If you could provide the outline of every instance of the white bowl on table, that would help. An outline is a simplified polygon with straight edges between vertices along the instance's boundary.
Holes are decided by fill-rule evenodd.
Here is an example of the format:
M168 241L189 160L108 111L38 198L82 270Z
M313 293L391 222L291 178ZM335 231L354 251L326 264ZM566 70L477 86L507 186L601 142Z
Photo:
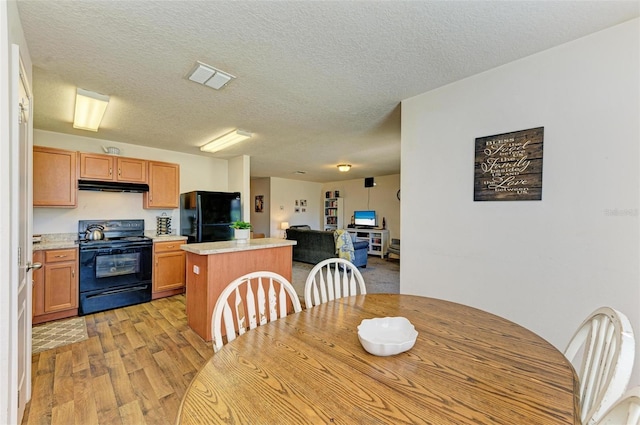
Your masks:
M364 319L358 327L358 337L364 349L371 354L379 356L389 356L398 354L406 351L410 349L414 346L418 333L409 320L403 317L385 317L383 318Z

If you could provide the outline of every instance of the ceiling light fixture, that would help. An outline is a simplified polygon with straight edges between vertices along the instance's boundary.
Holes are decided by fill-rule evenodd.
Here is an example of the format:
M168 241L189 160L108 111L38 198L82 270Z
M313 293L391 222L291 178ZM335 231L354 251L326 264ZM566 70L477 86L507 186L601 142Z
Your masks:
M212 153L226 148L252 137L252 133L242 130L236 129L208 143L200 148L200 150Z
M192 81L218 90L225 86L229 82L236 77L213 67L197 61L196 64L188 74L188 79Z
M97 132L104 115L109 102L109 96L77 88L73 128Z
M350 170L351 166L350 164L341 164L337 165L337 167L340 172L347 172Z

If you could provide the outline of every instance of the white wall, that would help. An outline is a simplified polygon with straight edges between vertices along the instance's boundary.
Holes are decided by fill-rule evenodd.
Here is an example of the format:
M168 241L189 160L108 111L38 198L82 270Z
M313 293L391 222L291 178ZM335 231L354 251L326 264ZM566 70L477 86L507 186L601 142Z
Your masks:
M385 217L386 227L389 230L390 238L400 238L400 202L397 197L397 192L400 188L400 174L384 176L374 176L375 186L370 188L364 188L364 179L357 179L333 182L323 184L322 188L322 192L339 190L341 198L344 198L344 222L345 226L349 224L354 211L359 210L375 210L377 215L378 222L378 226L382 228L382 221Z
M180 193L196 190L228 191L228 161L213 158L127 144L39 130L34 130L34 145L44 146L91 153L103 153L102 146L114 146L121 150L121 156L169 162L180 164ZM142 209L142 193L118 193L78 191L78 208L34 208L34 233L77 233L77 220L102 219L145 219L145 229L152 230L156 228L156 217L165 212L172 217L172 229L179 232L179 209L167 210Z
M271 227L270 218L270 207L271 203L270 196L270 178L257 178L251 179L250 200L254 203L251 207L250 220L254 233L264 233L266 237L271 237L270 231ZM263 212L255 212L255 197L259 195L263 197Z
M255 195L264 195L264 213L256 213L255 208L251 206L251 220L255 232L264 233L269 237L283 237L283 232L279 227L281 222L286 221L293 225L299 225L306 224L317 230L323 229L324 193L328 191L340 190L340 195L344 200L344 220L345 226L349 223L354 210L375 209L379 217L380 226L384 216L391 236L400 238L400 203L396 196L400 186L400 174L375 177L376 186L372 188L364 188L364 179L322 183L307 182L278 178L259 178L251 180L251 202L255 202ZM307 200L306 211L295 212L295 200Z
M451 300L490 311L529 328L563 350L578 325L593 309L606 304L627 313L634 327L638 344L632 384L640 384L639 161L640 74L639 55L640 23L637 19L404 101L402 105L402 233L401 292ZM473 202L474 138L544 125L543 195L541 201Z
M322 229L322 215L323 201L321 195L322 183L300 181L273 177L275 178L270 178L271 183L270 188L270 205L265 205L265 208L269 208L270 218L270 233L271 237L283 237L283 232L279 227L280 223L284 221L289 222L290 225L302 225L306 224L317 230ZM306 200L308 205L305 208L305 212L295 212L295 201Z
M228 174L229 184L227 190L231 192L241 192L242 221L249 221L250 213L252 205L250 201L250 157L246 155L242 155L229 160L229 169Z

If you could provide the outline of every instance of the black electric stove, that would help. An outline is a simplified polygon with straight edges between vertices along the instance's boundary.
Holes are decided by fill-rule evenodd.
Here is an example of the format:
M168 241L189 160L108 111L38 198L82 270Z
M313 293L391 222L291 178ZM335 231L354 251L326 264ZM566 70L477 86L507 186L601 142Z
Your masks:
M133 220L81 220L78 225L78 241L80 256L79 283L80 293L79 314L83 315L96 312L150 301L152 293L152 239L144 236L144 220L135 219ZM93 225L103 226L104 239L96 240L87 240L86 229Z

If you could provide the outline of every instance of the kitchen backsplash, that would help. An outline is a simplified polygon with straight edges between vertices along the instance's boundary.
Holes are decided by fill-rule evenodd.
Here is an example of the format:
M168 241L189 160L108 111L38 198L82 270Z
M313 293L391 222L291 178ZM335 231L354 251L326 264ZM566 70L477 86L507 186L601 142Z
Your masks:
M135 193L100 192L78 191L78 208L33 208L33 234L57 234L72 233L77 234L79 220L110 219L145 219L145 231L155 231L157 224L156 216L161 216L163 212L172 218L172 227L176 227L179 222L179 209L169 210L145 210L142 206L142 193Z

